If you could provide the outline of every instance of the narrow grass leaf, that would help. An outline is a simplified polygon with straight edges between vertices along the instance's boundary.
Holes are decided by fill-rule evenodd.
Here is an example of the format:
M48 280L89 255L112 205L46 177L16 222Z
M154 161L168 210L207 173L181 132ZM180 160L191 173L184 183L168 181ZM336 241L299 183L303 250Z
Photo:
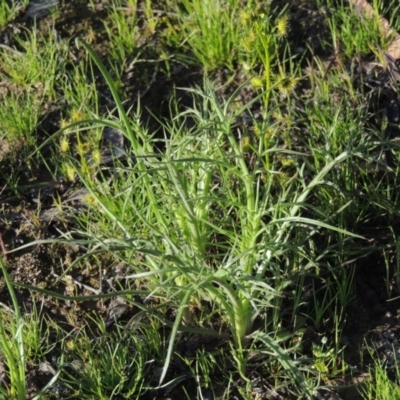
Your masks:
M296 365L289 356L286 351L284 351L274 339L270 337L266 332L257 331L248 336L256 340L261 340L273 353L284 368L292 375L302 394L306 395L309 400L313 399L312 393L311 393L303 376L299 370Z

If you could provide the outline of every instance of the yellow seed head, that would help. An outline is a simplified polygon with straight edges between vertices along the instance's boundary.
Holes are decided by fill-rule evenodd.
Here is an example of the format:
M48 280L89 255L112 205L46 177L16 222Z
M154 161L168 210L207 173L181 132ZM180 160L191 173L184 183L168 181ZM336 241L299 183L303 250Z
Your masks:
M85 118L85 114L80 110L79 109L76 109L72 110L70 117L71 122L75 122L83 120Z
M288 15L284 15L279 18L278 19L276 23L276 30L279 37L286 37L288 33L288 24L289 20Z
M80 167L81 173L85 176L90 175L91 171L91 170L85 159L83 159Z
M72 182L75 181L75 172L74 168L70 165L67 165L66 170L66 175L68 180Z
M288 168L294 166L295 164L293 159L288 157L284 157L280 158L280 160L281 163L283 168Z
M59 125L61 129L63 129L67 127L69 125L70 121L65 119L61 119L59 122Z
M271 127L269 127L265 132L264 137L266 141L268 141L272 139L276 134L277 130Z
M61 139L60 146L60 152L62 153L66 153L69 149L69 142L67 136L64 135Z
M282 121L283 117L282 112L278 109L277 109L272 113L272 117L277 121Z
M253 131L256 136L259 137L261 133L260 127L257 125L255 127L254 125Z
M81 142L79 140L76 146L76 150L78 154L82 157L88 153L90 149L90 144L86 142Z
M242 25L246 25L251 19L251 13L245 10L241 10L239 14L239 23Z
M74 340L70 340L66 342L66 347L70 350L71 350L75 348L75 343L72 341Z
M259 77L253 77L250 81L251 85L255 88L262 88L264 85L263 79Z
M255 44L256 37L255 33L253 29L249 29L245 36L243 37L242 38L240 42L241 46L245 51L250 52L255 50Z
M280 79L281 79L278 85L278 88L281 93L283 93L287 95L293 92L295 89L300 79L300 78L297 77L292 75L284 76L286 75L281 75Z
M290 181L290 176L287 172L283 172L281 171L282 172L278 172L280 173L276 175L277 183L283 186L288 182Z
M97 201L95 197L92 194L88 194L83 198L82 202L88 206L95 206L97 205Z
M93 162L95 165L99 165L101 162L101 153L99 149L94 149L92 153L92 158Z
M242 151L245 152L247 152L251 150L251 141L249 136L245 136L241 138L241 143L240 143Z

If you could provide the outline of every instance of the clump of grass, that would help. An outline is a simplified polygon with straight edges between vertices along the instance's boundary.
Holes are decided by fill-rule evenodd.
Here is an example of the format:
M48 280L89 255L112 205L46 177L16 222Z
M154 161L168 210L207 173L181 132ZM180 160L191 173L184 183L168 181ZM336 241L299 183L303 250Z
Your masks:
M64 41L57 42L54 36L45 37L39 33L36 28L31 31L22 30L20 34L13 37L13 41L18 48L4 46L0 51L0 76L8 88L1 96L3 106L0 112L1 125L0 130L0 139L2 143L2 149L0 159L9 161L7 167L2 169L6 182L11 183L10 187L16 188L21 172L26 176L28 172L39 164L39 157L37 152L33 158L34 148L39 145L39 138L37 128L40 121L44 118L45 110L44 104L55 100L56 93L55 88L63 74L57 74L65 68L67 49Z
M332 43L329 45L347 59L349 59L358 55L365 56L370 56L372 52L379 53L387 48L391 42L392 38L383 31L379 18L380 18L380 10L382 2L374 0L373 5L375 10L375 14L372 18L361 14L351 5L350 7L344 3L340 6L335 8L335 12L328 16L327 22L331 32ZM384 56L381 53L380 57Z
M264 93L264 106L268 108L271 94L273 90L279 91L287 95L293 92L299 80L293 70L288 73L285 70L285 66L290 59L290 55L288 49L288 44L286 40L290 26L289 15L284 9L275 17L270 5L264 6L258 5L253 9L251 3L246 10L242 10L239 14L239 20L241 28L240 37L240 50L239 58L248 74L251 78L250 82L255 89ZM255 75L259 65L262 66L260 71ZM282 53L286 53L286 59L282 59Z
M10 150L14 148L21 148L32 149L37 143L35 135L35 130L39 120L42 108L43 99L32 90L18 93L12 92L3 96L2 101L3 106L0 111L0 118L2 122L0 129L0 138L8 143ZM15 154L13 151L8 154ZM20 112L23 108L23 113Z
M196 0L192 1L184 0L181 6L175 3L175 10L177 14L180 27L175 31L181 34L181 41L189 51L192 51L201 64L207 69L212 70L223 66L232 70L234 66L234 62L237 57L235 45L239 42L240 28L236 22L238 10L240 6L238 0L230 0L224 3L216 0L205 0L207 1Z
M154 140L143 127L125 113L113 82L94 52L84 44L103 74L114 96L120 119L98 119L95 123L116 127L125 133L133 152L128 167L117 168L112 187L105 185L101 175L90 178L82 173L77 162L75 171L96 201L96 208L92 208L89 219L84 221L91 231L78 231L96 248L112 253L132 266L130 279L139 280L147 287L148 295L169 299L177 310L161 380L165 378L174 350L175 340L182 324L192 324L191 306L200 302L214 304L221 318L221 324L230 330L232 337L232 354L237 363L238 372L246 379L246 367L249 351L247 344L250 338L265 348L267 353L278 360L300 392L310 394L310 387L287 352L274 337L281 322L279 311L285 289L320 265L309 244L316 231L327 230L342 236L352 236L345 229L323 221L301 217L300 210L308 207L307 200L313 191L317 193L336 168L351 157L351 150L341 149L320 168L314 168L315 176L309 181L304 180L301 170L307 165L295 167L298 175L286 182L276 180L276 164L282 153L305 157L302 153L281 149L271 141L267 143L264 137L270 116L264 115L264 123L259 126L257 141L253 145L255 165L248 164L240 138L233 134L232 124L247 107L236 109L231 107L235 94L221 104L209 83L203 90L191 90L196 104L202 104L175 117L172 124L166 125L165 154L155 155ZM270 309L272 325L262 331L252 329L254 321ZM326 305L331 304L334 298L331 292L327 292ZM264 155L269 154L269 169L265 170ZM187 118L195 122L192 128L185 127ZM331 207L328 215L341 212ZM325 315L329 307L321 308L321 315ZM345 307L348 298L345 290L343 301ZM135 262L138 253L142 254L140 262ZM222 217L223 224L215 222ZM102 193L95 188L102 187Z
M115 65L121 73L127 62L130 62L137 47L138 31L137 0L128 0L127 2L123 2L120 0L112 0L109 12L109 23L105 21L105 27L111 43L110 52Z
M90 113L99 111L99 94L96 88L93 69L90 60L81 60L79 64L65 72L64 78L60 83L68 108L64 118L65 124L84 119L83 117L90 117ZM81 117L78 116L78 112L82 113Z
M29 2L29 0L18 1L16 0L12 0L10 1L5 1L1 2L0 7L0 27L2 27L12 20L17 16L19 12L22 8L27 6Z
M100 329L101 335L93 342L93 333L87 334L85 330L81 330L79 334L65 342L64 356L59 367L63 369L60 375L60 381L73 393L77 392L84 398L89 398L93 396L103 399L121 396L125 398L139 398L152 385L152 375L151 370L155 361L154 357L160 358L160 354L156 354L155 347L162 343L155 329L150 326L139 329L117 327L114 333L107 333L105 327L100 321L95 324ZM143 386L147 382L147 387Z
M35 30L24 32L24 35L16 36L14 38L20 49L4 48L0 48L0 59L1 65L0 76L6 81L14 83L23 89L35 88L37 92L52 99L55 94L54 90L54 86L57 75L56 72L62 69L66 59L66 47L63 42L57 43L55 38L50 35L45 39Z
M14 288L4 262L0 256L0 265L6 285L12 301L12 309L4 310L0 312L0 362L6 366L5 374L6 378L2 378L2 386L0 386L0 397L6 399L10 398L15 399L22 400L27 398L27 369L29 365L33 365L41 361L43 356L54 347L49 341L49 330L44 328L42 316L38 313L35 307L31 314L22 315L20 306L18 302ZM57 379L59 373L55 373L54 377L44 386L40 392L31 399L38 400L52 386Z
M395 376L397 380L400 376L400 372L397 359L395 361L395 365L389 368L386 364L379 360L379 356L375 350L368 348L368 350L373 359L372 365L369 368L369 378L364 382L359 390L360 395L362 396L363 400L384 399L392 399L396 400L400 399L400 389L398 384L388 375ZM394 354L396 354L396 350L393 348Z
M25 351L23 337L23 331L24 321L22 317L16 295L2 258L0 258L0 264L13 304L13 309L15 316L7 319L9 324L5 324L6 320L1 314L0 335L0 348L2 357L8 369L8 375L10 383L8 388L0 388L0 390L7 398L26 399L26 378Z

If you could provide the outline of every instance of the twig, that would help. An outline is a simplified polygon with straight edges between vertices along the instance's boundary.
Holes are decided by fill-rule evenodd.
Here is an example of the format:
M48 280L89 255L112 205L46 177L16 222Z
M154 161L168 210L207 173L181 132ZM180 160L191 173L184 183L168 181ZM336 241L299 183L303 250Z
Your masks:
M0 233L0 246L3 253L4 262L5 261L7 261L7 256L8 252L5 246L2 235L1 230Z
M76 280L69 276L64 277L65 278L63 279L68 279L81 289L82 287L96 294L99 294L103 291L100 289L95 289ZM55 273L56 272L52 271L51 274L59 280L62 280L63 278L63 277Z

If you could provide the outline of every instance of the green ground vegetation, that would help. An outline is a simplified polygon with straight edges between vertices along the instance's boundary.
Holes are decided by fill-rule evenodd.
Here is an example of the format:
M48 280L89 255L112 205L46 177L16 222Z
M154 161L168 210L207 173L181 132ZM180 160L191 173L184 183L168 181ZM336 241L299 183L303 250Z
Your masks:
M66 294L28 282L13 282L2 262L3 275L13 302L11 308L1 310L0 359L6 370L0 393L3 398L26 399L29 382L26 372L53 352L57 353L52 379L30 398L135 399L154 396L188 378L186 373L170 375L179 357L197 386L197 398L202 399L205 390L214 391L216 381L225 388L220 399L237 392L245 399L268 398L256 393L251 378L255 358L259 359L257 368L272 390L288 398L311 399L351 372L342 338L348 307L355 303L358 260L375 251L386 261L388 298L397 296L400 286L396 225L400 218L398 140L386 136L388 120L370 123L372 119L363 88L355 84L357 72L348 66L359 57L372 58L390 44L373 19L354 24L361 18L346 1L316 1L325 28L318 40L318 54L294 41L302 26L292 21L293 8L278 2L227 0L160 1L110 0L104 2L102 24L74 38L57 35L57 11L47 18L47 29L39 21L13 33L13 45L0 47L0 78L9 88L1 94L0 122L1 162L8 165L0 173L4 189L18 197L21 181L44 169L51 177L86 189L85 205L73 225L65 222L56 239L37 237L31 245L52 246L57 243L78 245L86 250L75 260L61 260L59 276L66 277L106 259L106 269L123 262L127 271L116 292L85 295L78 291ZM27 312L14 293L22 287L58 302L106 301L117 294L138 310L132 322L109 331L101 317L91 316L72 332L39 307ZM192 84L177 81L164 94L162 115L146 105L143 93L160 78L173 82L177 70L195 74ZM371 382L359 392L363 399L388 399L389 379L383 364L377 363L370 370ZM101 144L104 128L119 130L125 139L124 156L103 166ZM178 342L187 334L223 339L224 344L210 352L200 348L190 357L180 354ZM370 248L366 227L385 226L393 234L387 245ZM6 27L19 11L21 1L0 4L0 26ZM54 106L59 112L55 129L42 128ZM127 72L141 87L134 99L126 86ZM378 11L389 13L379 1L373 1ZM99 10L99 2L90 0L91 11ZM338 57L334 65L326 61L329 55ZM99 34L108 46L97 46ZM312 287L308 298L303 288Z

